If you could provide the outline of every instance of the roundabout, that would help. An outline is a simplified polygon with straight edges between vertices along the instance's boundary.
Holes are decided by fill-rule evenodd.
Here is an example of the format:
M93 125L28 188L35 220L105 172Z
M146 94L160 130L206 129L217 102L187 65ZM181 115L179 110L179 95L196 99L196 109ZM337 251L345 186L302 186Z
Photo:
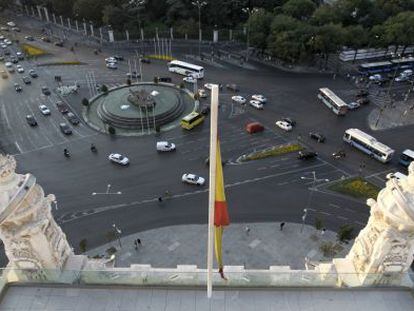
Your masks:
M91 127L101 132L109 132L111 128L115 129L115 133L119 135L129 136L150 134L156 132L168 130L178 125L181 117L186 113L192 111L194 103L193 95L188 90L179 88L173 84L165 83L158 83L145 82L135 84L122 86L110 89L106 93L101 93L89 100L90 104L84 109L83 114L85 119Z

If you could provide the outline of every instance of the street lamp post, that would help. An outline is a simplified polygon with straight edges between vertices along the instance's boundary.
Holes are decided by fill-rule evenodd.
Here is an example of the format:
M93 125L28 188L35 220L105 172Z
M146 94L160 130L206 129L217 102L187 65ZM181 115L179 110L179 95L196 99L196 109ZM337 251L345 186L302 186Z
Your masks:
M247 8L242 8L242 10L243 12L248 14L247 32L246 35L246 63L248 60L249 49L250 41L250 26L251 22L250 22L252 14L258 11L258 9L257 8L253 8L245 7Z
M206 1L202 1L199 0L191 2L193 3L191 4L195 6L198 8L198 26L199 34L198 51L199 57L201 60L201 43L202 39L201 26L201 8L206 5L207 5L207 3Z
M301 176L302 181L303 180L312 180L312 188L310 189L311 191L308 197L308 202L307 200L306 208L302 211L304 211L304 215L302 217L302 221L301 234L303 231L303 227L304 229L305 222L307 215L307 213L311 204L313 196L313 193L315 190L316 183L321 182L329 182L329 179L318 179L315 171L312 171L312 177L309 177Z
M121 236L122 232L121 229L116 226L116 224L113 224L112 226L117 234L118 238L118 242L121 249L122 247L121 240Z

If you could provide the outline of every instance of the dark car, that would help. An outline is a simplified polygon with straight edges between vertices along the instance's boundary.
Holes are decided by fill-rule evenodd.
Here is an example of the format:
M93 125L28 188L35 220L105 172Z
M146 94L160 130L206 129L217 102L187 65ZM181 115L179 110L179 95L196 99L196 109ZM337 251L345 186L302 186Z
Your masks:
M32 115L27 115L26 118L27 123L31 126L37 126L38 124L34 116Z
M67 118L71 124L75 125L79 124L80 121L79 120L76 115L75 116L72 112L68 112L70 113L67 113Z
M146 58L141 58L141 63L151 64L149 63L151 63L150 59Z
M25 36L25 39L29 41L34 41L35 40L33 36Z
M356 96L357 98L364 97L368 96L369 94L368 90L366 89L360 89L356 94Z
M313 159L313 158L317 157L318 154L316 152L306 151L299 151L297 158L303 160Z
M326 139L325 136L320 133L316 132L310 132L309 135L309 137L317 141L317 142L321 143L325 142Z
M369 99L365 97L361 98L360 98L356 101L361 105L365 105L370 103Z
M34 71L36 70L32 69L30 70L29 71L29 75L33 78L37 78L38 76L38 74Z
M239 90L238 86L235 84L227 84L226 87L227 89L232 91L234 92L238 92Z
M60 101L56 102L56 105L58 109L58 111L62 113L63 114L68 113L69 111L68 107L64 102Z
M64 43L61 41L57 41L59 42L55 42L54 45L59 47L63 47Z
M61 130L63 134L67 135L71 135L72 133L72 129L65 123L61 123L59 124L60 130Z
M284 117L286 118L282 118L282 121L284 121L288 123L293 127L296 126L296 121L289 117Z
M172 82L172 78L168 77L157 77L158 81L161 82L171 83Z
M201 111L200 113L205 116L207 116L210 112L210 107L204 107Z
M340 159L346 156L346 155L345 151L341 149L342 150L335 151L337 152L332 153L332 157L335 159Z
M18 59L17 58L13 56L13 57L10 58L10 62L14 63L14 64L18 63Z
M14 85L16 92L21 92L22 91L22 87L17 83L14 83Z
M115 55L113 56L116 60L121 61L125 60L124 59L124 57L120 55Z
M27 76L23 76L23 78L22 79L25 84L31 84L31 81L29 77Z
M47 95L47 96L51 94L50 89L49 91L48 87L44 86L41 88L41 92L45 95Z
M132 73L128 73L126 74L128 79L134 78L137 79L135 78L140 78L141 76L140 74L135 71L130 72Z
M10 49L9 51L8 49L4 51L4 55L9 56L11 54Z

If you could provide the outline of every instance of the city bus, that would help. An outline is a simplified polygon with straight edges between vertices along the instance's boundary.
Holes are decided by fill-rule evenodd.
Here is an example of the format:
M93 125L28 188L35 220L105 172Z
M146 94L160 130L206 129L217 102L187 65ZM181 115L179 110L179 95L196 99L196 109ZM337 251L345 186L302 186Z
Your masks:
M194 111L182 118L180 124L182 128L189 130L193 129L194 127L200 124L204 121L205 117L201 114Z
M318 97L328 108L332 110L332 112L338 115L345 115L348 109L348 107L346 103L333 92L330 89L326 88L320 88L319 90Z
M387 146L377 141L375 138L360 130L355 128L352 128L345 131L343 138L344 141L348 143L352 146L358 149L381 162L386 163L388 162L393 158L394 150Z
M169 71L175 73L187 76L191 76L198 79L202 79L204 76L204 68L201 66L196 65L181 61L175 60L172 61L168 63L168 67Z
M414 162L414 151L410 150L411 149L407 149L403 151L400 157L399 162L402 165L406 167L408 167L413 160Z
M360 65L359 64L358 70L360 74L369 75L375 74L378 73L390 72L394 69L394 64L390 61L382 61L380 62L364 63Z
M414 57L406 57L404 58L400 58L391 60L392 63L394 67L394 69L413 69L414 67Z

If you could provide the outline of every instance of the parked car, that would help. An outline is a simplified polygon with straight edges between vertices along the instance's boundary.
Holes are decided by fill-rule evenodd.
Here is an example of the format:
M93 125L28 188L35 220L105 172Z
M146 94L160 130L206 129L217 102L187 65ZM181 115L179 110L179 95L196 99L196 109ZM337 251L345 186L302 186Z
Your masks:
M226 87L227 89L234 92L238 92L239 91L239 87L235 84L227 84Z
M16 65L17 72L20 73L24 73L24 68L20 65Z
M297 158L303 160L313 159L313 158L317 157L318 154L316 152L308 151L299 151L298 154Z
M25 36L24 38L28 41L34 41L35 40L33 36Z
M57 101L59 102L56 102L56 104L58 111L62 113L63 114L68 113L69 111L69 109L67 105L65 105L67 104L61 101Z
M9 23L8 21L6 25L10 27L16 27L16 25L13 21L9 21Z
M41 91L44 95L48 95L47 96L51 94L51 93L48 87L44 86L42 88L41 86Z
M66 123L61 123L59 124L60 130L61 130L63 134L67 135L71 135L72 134L72 130L68 124Z
M161 82L170 83L172 82L172 78L170 77L155 77L153 78L158 80L157 81Z
M40 39L45 42L51 43L49 42L51 42L50 38L46 36L42 36Z
M285 117L280 120L287 122L288 123L293 127L296 126L296 121L289 117Z
M105 62L108 63L117 63L117 59L114 57L107 57L109 58L105 58Z
M21 31L19 27L12 27L12 30L18 32L20 32Z
M326 140L325 136L320 133L316 132L310 132L309 134L310 138L314 139L315 140L320 143L326 142L324 141Z
M239 104L244 104L246 103L246 99L242 96L233 96L231 97L232 101L233 101Z
M266 103L267 101L267 100L264 96L259 94L254 94L256 95L252 95L252 99L260 102L261 103Z
M10 58L10 62L14 63L12 64L17 64L18 62L18 58L13 56L13 57Z
M188 77L184 77L183 80L184 82L191 83L191 84L196 83L197 79L195 77L191 76L186 76Z
M132 71L130 74L128 71L127 75L126 73L127 79L136 79L141 77L140 73L135 72L137 71Z
M41 105L40 104L39 109L43 115L50 115L51 113L49 108L45 105Z
M108 157L109 160L114 163L125 166L129 164L129 159L127 157L117 153L111 153Z
M18 51L17 53L16 51L16 55L18 59L19 60L24 60L24 56L22 52Z
M30 69L29 71L29 75L33 78L37 78L38 76L38 75L34 69Z
M114 55L113 58L114 58L118 61L123 61L124 59L124 57L120 55Z
M351 103L347 103L348 109L350 110L354 110L360 107L360 104L357 102L349 102Z
M263 109L263 103L257 100L250 100L249 103L251 106L255 108L260 110Z
M286 131L291 131L292 129L292 128L291 124L285 121L280 120L275 122L276 126L277 126L282 129Z
M158 152L175 151L176 149L176 147L174 143L172 143L165 141L158 141L156 145L156 149Z
M394 79L396 82L403 82L408 81L410 77L405 75L401 75L397 77Z
M198 185L200 186L204 185L205 181L206 180L202 177L198 176L194 174L188 173L182 175L182 182L190 184Z
M27 115L26 118L27 123L31 126L37 126L38 124L34 116L32 115Z
M31 84L31 81L29 77L27 76L23 76L23 78L22 79L25 84Z
M374 82L382 80L382 75L380 74L375 74L370 76L369 75L369 80Z
M68 120L72 125L76 125L80 123L80 122L77 116L71 112L68 112L66 116Z
M21 92L22 91L22 87L17 83L14 83L14 87L16 91L17 92Z
M250 134L256 133L264 131L264 127L261 123L257 122L251 122L253 123L248 123L246 126L246 131Z

